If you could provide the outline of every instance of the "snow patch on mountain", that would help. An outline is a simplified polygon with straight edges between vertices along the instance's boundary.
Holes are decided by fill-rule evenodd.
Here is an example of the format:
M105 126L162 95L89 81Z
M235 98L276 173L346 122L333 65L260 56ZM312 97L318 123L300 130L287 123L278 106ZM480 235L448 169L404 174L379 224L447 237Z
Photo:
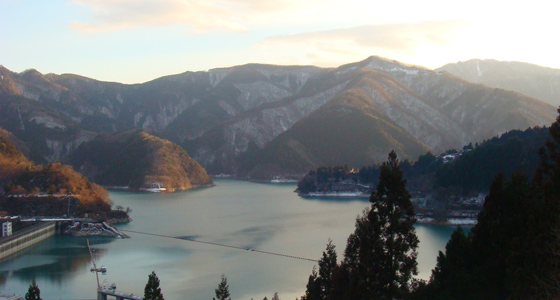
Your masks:
M476 62L477 72L479 77L482 77L483 74L480 68L480 65L478 59Z
M452 131L454 138L454 143L460 143L463 137L462 131L460 127L442 113L426 103L420 98L409 93L410 92L392 82L380 84L383 88L383 94L370 86L364 87L380 113L384 114L410 134L433 149L444 150L448 143L447 139L442 138ZM388 99L386 95L391 95Z
M31 122L35 122L38 125L43 125L43 127L51 129L56 128L64 130L68 129L65 125L59 122L52 117L50 116L33 116L27 121Z
M134 121L134 126L136 127L138 126L141 119L144 115L142 112L139 112L135 114L133 119Z
M418 75L419 71L420 70L411 69L409 68L395 67L393 68L388 70L389 72L393 74L394 73L404 73L408 75Z
M235 123L225 128L224 136L226 144L233 150L235 156L247 151L250 141L254 142L258 147L262 148L276 137L290 128L297 122L323 105L338 93L346 86L348 82L344 82L325 91L314 95L310 97L304 97L297 99L286 105L279 107L261 110L258 114L254 114Z
M36 91L32 91L26 88L25 85L22 84L16 81L14 84L16 88L23 97L39 101L40 96L40 92Z
M47 147L50 151L49 155L45 157L48 161L55 161L67 155L75 150L83 143L92 139L93 139L93 135L86 134L82 134L77 137L73 140L68 142L69 141L62 141L46 138L45 141Z
M346 81L322 92L309 97L304 97L300 98L293 102L290 106L294 106L296 113L300 114L301 118L309 114L317 109L323 105L329 100L339 93L347 86L349 81Z
M308 79L312 77L316 72L317 68L307 67L296 67L292 68L275 68L271 70L267 68L262 68L257 70L268 79L276 84L280 85L295 92L297 92L304 86Z
M157 131L163 130L191 105L185 101L180 101L176 103L170 103L166 105L160 104L158 113L157 113L155 118L154 127L150 127L150 129Z
M228 68L226 69L214 69L209 71L208 74L210 83L212 87L216 87L221 81L231 73L233 69L232 68Z
M25 130L25 125L23 121L23 118L22 117L20 108L18 107L17 109L18 113L18 117L20 122L20 126L21 130Z
M155 127L156 126L156 122L153 119L151 115L147 115L143 122L141 127L145 129L150 129Z
M257 107L262 104L272 102L274 102L278 100L292 95L292 93L284 89L282 89L270 83L266 82L259 81L255 82L243 84L234 84L234 87L238 89L241 93L237 100L244 110L246 110Z
M83 120L83 118L81 117L71 116L71 120L77 123L81 123Z
M521 107L517 109L521 112L519 113L529 116L531 119L532 120L538 124L538 126L549 126L551 125L550 120L545 119L534 113L535 112L524 107Z
M218 103L219 106L223 109L231 116L233 116L240 112L239 111L231 105L225 101L221 100Z
M114 120L115 116L113 114L111 109L103 106L103 107L100 108L100 112L105 115L109 117L109 118L113 118Z

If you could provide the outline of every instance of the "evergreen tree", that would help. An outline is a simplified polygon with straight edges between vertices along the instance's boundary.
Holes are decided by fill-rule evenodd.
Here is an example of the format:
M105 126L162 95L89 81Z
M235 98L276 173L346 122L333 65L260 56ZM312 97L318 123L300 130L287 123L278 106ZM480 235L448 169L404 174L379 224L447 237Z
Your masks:
M442 300L453 299L459 299L464 300L471 299L471 291L473 286L472 279L472 261L471 257L472 249L472 244L469 238L465 234L460 226L453 233L449 241L446 246L445 254L440 251L437 260L436 266L432 272L429 288L429 294L424 297L424 299L438 299Z
M522 241L527 239L527 222L529 213L534 205L532 198L533 190L525 176L518 173L513 174L511 180L507 181L503 174L499 173L491 184L490 191L485 200L483 208L478 217L478 222L467 238L459 228L453 235L446 247L446 254L440 253L427 289L430 293L422 299L484 299L493 300L508 299L512 294L512 290L517 283L524 291L528 283L515 279L516 275L525 263L526 254L523 249Z
M521 268L518 272L520 278L519 281L524 281L530 284L525 291L517 288L514 294L515 298L530 297L534 299L560 299L560 114L549 129L551 139L539 150L540 164L536 172L534 180L536 188L536 208L530 217L528 223L530 231L523 245L526 252L525 268Z
M222 274L220 283L215 291L216 299L221 300L231 300L229 289L229 286L227 282L227 277L223 274Z
M492 183L476 226L472 229L468 239L454 233L446 248L446 255L441 254L428 286L418 291L422 296L414 299L490 299L494 300L549 299L560 299L560 115L550 129L551 140L539 151L540 163L532 183L528 183L526 176L514 172L509 182L501 172L497 175Z
M272 298L272 300L280 300L279 296L277 292L275 292Z
M413 206L410 199L396 153L392 151L388 157L388 162L384 163L380 170L379 184L369 199L372 204L370 210L365 210L363 215L357 219L355 232L348 239L342 269L347 271L350 278L346 291L342 293L346 299L402 299L411 291L412 283L412 275L417 274L417 254L416 250L419 242L413 226L415 222ZM339 290L334 294L341 294Z
M471 291L473 286L471 272L472 262L471 258L472 248L472 244L470 239L459 225L456 230L452 233L451 237L446 246L445 253L440 251L437 259L437 263L432 273L429 283L422 281L417 282L416 288L410 298L412 300L440 300L457 299L464 300L473 299Z
M303 300L318 300L322 298L320 298L321 292L320 287L318 283L318 274L316 270L316 266L314 266L311 274L309 277L307 285L305 294L300 298Z
M323 253L322 257L318 263L319 267L318 280L317 278L320 294L319 299L327 299L327 297L331 291L331 285L333 274L338 265L337 260L337 254L335 248L336 247L332 244L332 240L329 239L326 249Z
M37 285L35 280L32 280L32 283L31 283L29 288L28 291L25 296L25 300L42 300L40 296L40 290Z
M147 284L145 285L144 294L144 300L164 300L161 290L160 285L160 281L154 271L152 271L152 272L149 276Z
M319 271L317 274L315 266L309 278L307 286L306 294L302 296L302 300L326 300L331 290L332 282L332 278L336 268L337 268L337 256L335 247L332 243L332 240L329 239L326 250L318 263L319 267Z
M513 276L519 267L524 263L518 253L519 241L527 238L527 225L529 214L534 207L533 195L535 190L530 186L525 175L518 173L513 173L511 178L508 182L503 174L499 173L491 184L490 191L485 200L483 208L478 217L478 223L472 230L473 264L477 267L474 271L475 284L480 292L476 297L480 299L506 299L511 295L512 291Z

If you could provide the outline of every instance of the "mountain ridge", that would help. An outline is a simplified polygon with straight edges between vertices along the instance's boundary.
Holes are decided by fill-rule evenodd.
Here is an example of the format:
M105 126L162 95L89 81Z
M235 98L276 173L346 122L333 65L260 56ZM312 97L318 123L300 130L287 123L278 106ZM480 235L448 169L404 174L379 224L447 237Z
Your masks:
M335 165L330 161L337 153L350 158L350 153L340 153L342 136L323 131L314 145L300 139L313 133L302 133L306 125L317 129L319 122L335 131L334 120L348 122L348 127L358 131L365 126L381 126L361 138L374 140L382 138L385 142L354 150L362 165L383 160L389 148L401 149L400 157L414 158L427 148L437 152L486 139L509 130L548 125L554 121L554 107L527 96L468 82L449 74L372 55L364 60L332 68L322 68L311 66L283 66L252 64L165 76L140 84L131 85L99 81L75 75L60 75L48 74L42 77L53 84L42 90L16 73L10 72L10 80L0 80L0 107L10 107L0 124L40 151L46 160L64 159L73 153L81 143L92 140L97 133L146 129L181 146L212 174L236 174L240 176L283 176L264 171L266 165L279 165L281 149L290 150L286 157L299 157L305 167L318 167L317 163ZM289 174L302 174L301 167L286 163L277 169ZM27 98L12 91L14 87L39 92L37 99ZM319 155L321 141L331 140L331 153ZM346 110L361 117L354 119L335 115ZM43 137L25 130L25 126L39 130ZM390 137L389 130L399 138Z
M525 94L550 104L556 107L560 106L560 70L528 63L513 61L502 61L491 59L472 59L470 60L447 64L437 69L439 71L444 71L474 83L480 83L490 87L500 88L514 91Z

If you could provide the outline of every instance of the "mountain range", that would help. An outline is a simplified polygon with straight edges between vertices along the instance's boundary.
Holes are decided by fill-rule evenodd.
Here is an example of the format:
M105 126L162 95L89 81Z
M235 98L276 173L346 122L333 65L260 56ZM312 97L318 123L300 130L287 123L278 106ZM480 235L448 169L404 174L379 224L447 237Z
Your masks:
M130 85L101 81L70 74L42 74L33 69L18 74L0 66L0 124L24 142L45 161L68 160L82 143L94 140L101 132L115 133L139 128L151 130L152 134L177 143L212 174L229 174L256 179L266 179L274 176L297 177L321 165L349 164L357 167L383 161L390 150L395 149L401 158L414 160L421 154L431 150L437 152L490 138L510 130L549 125L554 121L556 115L554 106L520 93L469 82L442 70L434 70L373 56L363 61L332 68L322 68L311 66L281 66L253 64L166 76L141 84Z
M474 59L466 61L448 64L436 70L439 71L445 71L451 74L471 82L483 84L487 86L514 91L539 99L556 107L560 106L560 70L521 62L514 62L500 61L489 59L484 60L478 59Z

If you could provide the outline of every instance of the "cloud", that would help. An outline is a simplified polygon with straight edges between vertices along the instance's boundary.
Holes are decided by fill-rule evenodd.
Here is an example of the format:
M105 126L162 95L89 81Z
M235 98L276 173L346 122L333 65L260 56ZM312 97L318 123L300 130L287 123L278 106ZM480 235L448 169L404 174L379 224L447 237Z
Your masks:
M411 57L416 52L427 47L444 47L453 44L460 32L464 30L469 24L465 21L457 20L447 21L429 21L414 23L379 24L304 33L272 36L263 40L255 46L264 52L278 52L292 53L300 58L299 62L328 66L334 66L343 61L351 61L363 58L373 54L395 58Z
M177 24L187 25L196 32L200 32L212 30L241 31L249 30L247 26L254 15L273 13L296 6L298 1L292 0L262 1L258 0L207 0L203 1L195 0L72 0L73 4L87 8L91 13L88 20L77 20L72 22L70 27L76 30L87 32L111 31L125 28Z
M268 44L307 43L315 43L319 45L333 42L338 45L341 42L359 47L374 48L382 48L405 51L413 49L419 45L427 43L434 44L448 44L457 32L466 26L466 22L457 20L449 21L429 21L417 23L387 24L368 25L350 28L339 29L288 35L282 35L272 36L260 42L264 45Z

